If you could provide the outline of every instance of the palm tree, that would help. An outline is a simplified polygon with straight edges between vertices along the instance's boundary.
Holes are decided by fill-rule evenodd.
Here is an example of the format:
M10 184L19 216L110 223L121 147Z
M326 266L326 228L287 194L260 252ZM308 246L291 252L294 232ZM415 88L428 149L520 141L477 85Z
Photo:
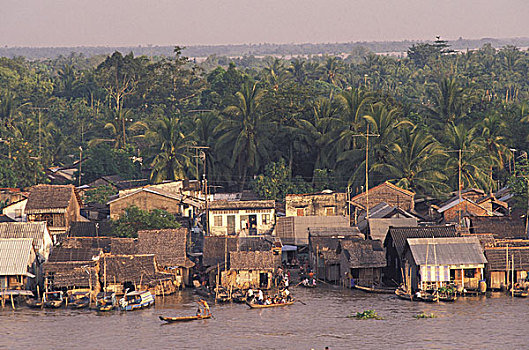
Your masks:
M186 178L186 170L193 167L192 162L189 152L190 146L194 145L194 141L189 137L184 134L181 120L177 117L169 117L165 116L155 122L154 128L149 131L146 137L154 142L155 157L151 165L153 168L151 174L151 180L157 183L167 180L177 180Z
M402 188L414 191L421 194L430 194L439 193L449 188L446 184L447 176L438 168L438 163L444 159L446 155L441 146L432 136L415 127L402 127L399 132L398 138L391 148L387 161L384 163L373 164L372 170L385 174L389 181Z
M464 117L468 109L468 90L461 87L455 78L445 78L438 83L431 97L432 99L432 104L426 107L427 110L433 119L434 118L440 125L448 125L457 121Z
M493 164L497 164L499 168L503 169L504 167L505 161L509 161L512 157L512 153L509 148L504 144L506 123L502 120L500 115L496 113L493 113L484 118L484 119L481 123L481 135L487 152L490 159L489 172L489 180L491 184L494 184L493 175Z
M447 130L447 141L445 145L448 149L449 155L445 166L446 172L451 180L452 188L458 188L459 158L459 150L461 150L461 169L462 187L473 187L485 189L491 189L494 184L490 181L487 170L491 164L496 165L487 155L484 142L480 137L476 136L477 132L476 127L468 129L462 124L456 125L452 123Z
M242 191L245 185L247 176L253 174L260 169L269 158L269 149L273 148L269 136L271 132L274 128L274 124L263 115L260 110L260 103L263 97L263 90L258 89L257 84L244 83L240 91L235 94L236 99L236 103L225 108L221 117L221 121L215 131L221 134L216 145L216 151L230 150L230 167L237 166L239 177L239 189Z

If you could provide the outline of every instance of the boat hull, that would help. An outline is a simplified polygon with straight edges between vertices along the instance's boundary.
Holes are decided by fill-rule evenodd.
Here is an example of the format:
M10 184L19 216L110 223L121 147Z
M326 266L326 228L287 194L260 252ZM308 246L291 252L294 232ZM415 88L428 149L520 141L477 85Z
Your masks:
M197 316L177 317L167 317L159 316L160 320L170 323L183 322L188 322L196 320L208 319L212 317L212 315L201 315Z
M266 308L279 307L288 306L294 304L295 300L292 301L284 303L272 304L266 305L262 304L257 304L245 303L252 309L259 309Z
M368 293L383 294L393 294L396 292L394 291L396 290L392 289L374 288L357 285L355 285L354 288Z

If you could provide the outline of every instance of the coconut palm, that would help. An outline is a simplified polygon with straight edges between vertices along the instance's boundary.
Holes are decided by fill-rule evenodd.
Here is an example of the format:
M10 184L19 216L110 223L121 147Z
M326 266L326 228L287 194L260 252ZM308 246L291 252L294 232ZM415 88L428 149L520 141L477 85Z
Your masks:
M146 137L152 141L154 145L155 157L151 164L152 168L151 176L151 180L156 183L166 180L177 180L185 178L187 170L193 167L190 152L190 146L194 145L194 141L184 133L184 127L179 117L170 117L164 116L155 122L153 128L148 132Z
M448 190L448 186L446 184L447 176L439 169L438 165L447 155L443 150L440 144L430 135L421 130L416 127L402 127L398 133L398 138L391 148L386 162L374 164L372 170L382 173L386 176L389 181L402 188L414 191L420 194L433 194Z
M236 103L225 108L221 116L221 121L215 131L221 135L218 140L216 146L216 152L228 151L230 155L230 167L237 167L239 188L242 192L244 188L246 181L248 175L252 175L264 165L269 159L269 151L272 147L272 143L269 137L275 125L265 117L261 112L260 107L260 103L263 97L263 90L258 89L257 84L244 83L240 91L235 94L236 99Z

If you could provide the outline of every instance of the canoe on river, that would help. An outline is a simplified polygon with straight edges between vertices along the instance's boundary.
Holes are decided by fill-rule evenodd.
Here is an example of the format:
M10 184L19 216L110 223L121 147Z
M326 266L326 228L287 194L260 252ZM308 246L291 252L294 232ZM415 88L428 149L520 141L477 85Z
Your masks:
M177 322L186 322L196 320L204 319L208 319L212 317L211 313L210 315L199 315L195 316L175 317L167 317L159 316L160 320L165 321L170 323Z
M268 305L262 304L246 303L250 308L255 309L265 308L278 307L286 306L294 304L295 300L290 301L285 303L281 303L269 304Z
M395 289L393 288L373 288L364 286L356 285L355 284L354 288L361 290L368 293L385 294L393 294L395 293Z

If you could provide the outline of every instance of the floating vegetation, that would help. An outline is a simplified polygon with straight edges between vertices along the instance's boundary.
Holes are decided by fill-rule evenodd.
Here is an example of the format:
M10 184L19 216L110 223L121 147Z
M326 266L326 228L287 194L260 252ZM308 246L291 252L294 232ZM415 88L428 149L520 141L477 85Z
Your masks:
M360 319L362 320L373 319L381 320L383 318L379 316L375 310L366 310L362 312L357 312L356 315L350 315L347 317L351 318Z
M432 313L428 314L423 312L414 316L417 319L423 319L432 318L436 318L436 315Z

